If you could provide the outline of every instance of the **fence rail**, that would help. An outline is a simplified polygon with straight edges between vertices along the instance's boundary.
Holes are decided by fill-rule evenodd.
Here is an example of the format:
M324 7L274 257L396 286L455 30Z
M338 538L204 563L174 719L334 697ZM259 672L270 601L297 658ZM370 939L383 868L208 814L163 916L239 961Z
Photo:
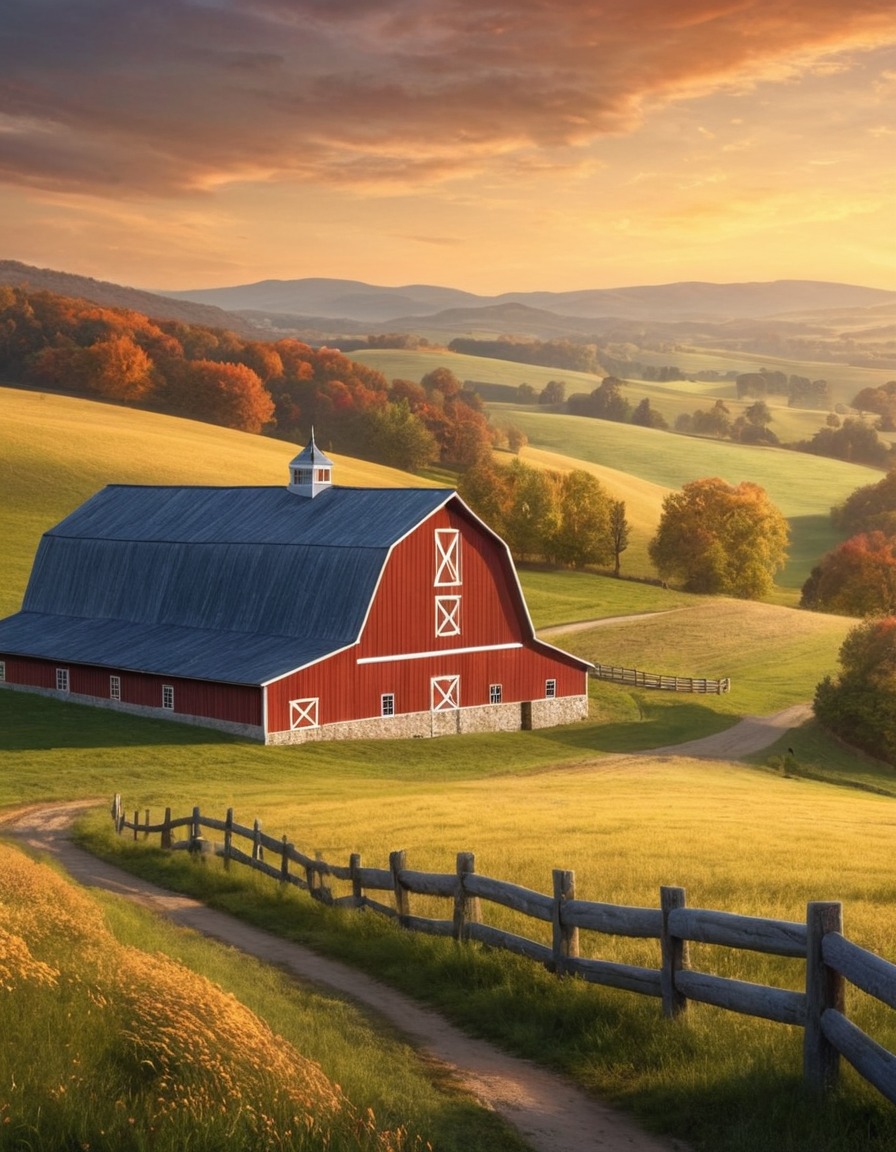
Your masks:
M616 666L594 663L591 674L594 678L638 687L702 694L722 694L730 691L731 683L730 678L712 679L674 676L652 673Z
M225 868L236 862L304 890L318 901L373 911L397 921L404 929L466 941L471 940L532 959L557 974L661 999L664 1015L673 1018L685 1013L691 1000L804 1029L803 1078L808 1089L822 1094L837 1085L841 1055L890 1102L896 1104L896 1056L865 1034L845 1013L846 982L896 1010L896 966L850 941L842 932L842 905L832 902L809 902L805 924L688 907L683 888L661 887L659 908L630 907L575 899L575 873L555 869L551 895L476 873L473 853L458 852L455 873L428 873L409 869L404 851L390 852L388 869L362 867L360 854L351 854L347 865L337 865L299 852L287 838L265 835L257 819L251 828L235 822L231 808L223 821L202 815L197 806L189 816L173 818L169 807L161 823L151 823L148 809L142 822L138 810L127 820L117 794L111 810L119 834L130 831L135 839L158 833L163 848L222 856ZM692 969L688 944L694 942L805 960L804 991L759 985ZM604 935L653 939L659 942L660 965L657 969L580 956L579 929ZM541 943L482 922L482 900L551 925L551 944ZM451 900L450 916L441 919L411 914L411 894ZM351 895L334 896L331 880L351 886ZM202 831L223 832L222 843L211 843ZM248 841L247 851L234 846L234 836ZM172 834L181 828L188 834L180 840ZM384 900L369 893L389 893Z

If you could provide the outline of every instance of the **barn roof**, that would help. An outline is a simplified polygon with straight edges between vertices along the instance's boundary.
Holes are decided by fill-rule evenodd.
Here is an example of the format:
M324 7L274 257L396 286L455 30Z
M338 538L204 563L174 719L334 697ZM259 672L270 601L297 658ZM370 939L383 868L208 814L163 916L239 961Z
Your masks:
M331 488L306 501L281 488L146 487L114 485L103 489L42 537L21 612L0 623L0 649L9 653L234 683L261 684L356 641L390 548L455 495L451 490Z

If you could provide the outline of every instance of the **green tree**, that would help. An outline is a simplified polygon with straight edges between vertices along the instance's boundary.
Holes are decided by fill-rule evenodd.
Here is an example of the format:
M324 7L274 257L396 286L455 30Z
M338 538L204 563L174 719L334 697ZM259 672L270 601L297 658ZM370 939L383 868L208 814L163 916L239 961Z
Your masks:
M733 486L718 478L706 478L686 484L681 491L666 496L657 533L648 546L650 557L663 578L679 581L686 591L731 595L743 598L759 598L771 590L775 573L785 565L788 537L787 522L760 486L747 481Z
M435 438L418 417L412 412L406 398L379 408L373 408L364 413L365 431L365 458L410 472L416 472L424 468L438 456L438 446Z
M651 407L649 398L644 397L636 407L631 416L631 421L633 425L664 430L668 429L668 423L659 411Z
M566 386L565 381L555 380L551 380L546 385L538 397L538 402L543 405L560 405L564 402Z
M614 559L614 577L620 577L621 554L627 547L629 542L630 526L626 518L626 509L625 502L620 500L612 500L610 508L610 536Z
M831 518L836 529L851 534L880 530L890 535L896 535L896 466L892 466L886 476L876 484L863 486L853 491L843 504L831 509Z
M607 563L612 555L610 532L610 501L597 478L585 470L576 469L565 475L559 485L556 528L547 550L550 558L563 565L576 568Z
M515 458L504 471L510 482L509 500L505 510L505 539L516 559L531 560L542 558L549 552L558 524L557 480L554 474L529 466Z
M848 634L840 650L840 672L836 678L825 677L816 688L814 703L816 717L822 725L844 740L875 756L896 765L896 617L890 616L861 623Z

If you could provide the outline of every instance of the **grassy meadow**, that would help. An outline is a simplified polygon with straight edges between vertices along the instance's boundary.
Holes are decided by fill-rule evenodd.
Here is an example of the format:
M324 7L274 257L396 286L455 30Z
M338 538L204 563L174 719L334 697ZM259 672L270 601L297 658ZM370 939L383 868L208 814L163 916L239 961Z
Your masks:
M694 597L654 586L578 573L532 569L520 574L535 625L560 629L551 641L592 659L684 675L733 677L732 693L719 697L678 696L594 683L589 720L563 728L426 741L363 741L267 749L221 733L13 692L0 692L0 808L54 799L97 799L79 834L93 849L145 874L352 962L440 1007L471 1030L570 1074L586 1087L629 1108L651 1127L686 1138L696 1151L883 1152L896 1146L896 1111L845 1069L842 1092L817 1110L800 1089L801 1031L696 1005L683 1022L664 1022L656 1000L554 979L524 960L401 933L385 922L319 906L271 882L161 853L152 843L115 838L107 812L113 792L121 792L126 810L226 811L340 864L359 851L366 865L386 867L390 850L405 848L411 868L452 872L457 851L474 851L477 871L550 892L552 868L574 868L581 898L656 907L660 884L683 885L692 905L801 921L809 899L842 899L847 934L894 962L892 857L896 843L896 772L830 741L813 723L787 733L777 746L743 764L652 754L648 751L721 730L743 715L767 714L810 698L819 677L836 668L838 647L853 622L776 605ZM0 591L4 613L17 609L38 535L105 482L282 483L293 446L166 417L14 390L0 390L3 484L0 529L11 545ZM339 1083L350 1103L346 1116L373 1107L378 1132L472 1152L515 1147L488 1116L440 1087L401 1045L362 1017L256 967L104 898L97 913L122 948L159 952L189 969L188 991L208 978L237 997L230 1010L248 1012L318 1066L323 1097ZM743 979L798 986L796 963L707 948L694 950L694 964ZM76 1095L102 1091L114 1105L128 1081L111 1038L112 1061L79 1074L56 1130L80 1136ZM20 1030L37 1019L48 1036L108 1027L102 1010L69 1026L40 981L14 1023ZM656 944L582 936L582 953L656 966ZM896 1020L856 994L849 1009L886 1046L896 1049ZM402 483L401 475L339 459L339 482ZM22 1082L54 1086L66 1070L61 1061L42 1071L34 1061ZM2 1084L22 1065L24 1047L0 1043ZM65 946L48 938L42 953L27 937L35 962L58 968ZM328 1015L363 1058L356 1060L325 1033ZM643 517L667 479L642 478ZM99 977L86 969L59 978L69 989ZM795 510L812 504L809 482L790 496ZM243 1075L226 1045L209 1054ZM56 905L67 907L55 877L44 881ZM485 908L487 921L513 927L512 916ZM793 746L795 763L785 775L780 750ZM622 455L594 466L625 468ZM31 1148L60 1147L32 1135ZM34 1125L33 1109L16 1122Z

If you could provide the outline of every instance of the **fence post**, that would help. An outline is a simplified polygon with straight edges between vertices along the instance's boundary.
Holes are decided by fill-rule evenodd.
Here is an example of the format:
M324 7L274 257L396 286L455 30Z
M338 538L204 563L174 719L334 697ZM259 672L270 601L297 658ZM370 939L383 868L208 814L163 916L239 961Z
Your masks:
M350 856L349 866L351 877L353 906L359 909L363 907L365 897L360 878L361 860L361 855L353 852Z
M145 819L146 827L144 831L144 840L148 839L149 833L148 829L150 822L150 810L148 807L145 811Z
M842 905L838 902L809 902L807 910L806 1005L806 1016L804 1038L804 1081L807 1088L816 1093L822 1093L835 1087L839 1076L839 1052L826 1038L822 1029L822 1019L828 1008L843 1012L845 1005L845 991L843 977L824 963L822 951L823 937L830 932L842 933Z
M568 969L567 960L579 957L579 937L578 928L563 924L563 907L566 901L575 898L575 872L555 869L553 873L553 893L554 901L552 913L553 931L553 967L556 975L563 976Z
M410 915L410 900L408 891L403 888L400 882L400 873L406 866L406 851L398 850L390 853L389 861L392 877L396 908L399 922L403 927L407 927L408 919Z
M475 873L475 855L470 852L458 852L456 859L457 883L455 891L453 923L453 938L460 941L468 939L468 924L481 922L481 907L479 897L468 896L465 887L465 879L467 875Z
M260 841L261 823L255 818L253 826L253 836L252 857L253 861L263 861L264 857L264 851Z
M288 884L289 880L289 853L290 847L286 835L283 835L282 840L280 878L280 884Z
M191 835L191 840L195 841L201 838L200 815L200 810L198 806L194 806L192 814Z
M224 867L225 871L229 871L231 862L232 834L232 830L234 821L233 816L233 807L227 809L225 821L223 855Z
M116 793L113 798L111 810L112 819L117 828L119 823L122 807L121 794Z
M171 808L166 806L160 841L161 848L170 850L172 846L171 821Z
M133 839L136 842L138 838L139 816L139 810L134 810L134 816Z
M671 934L669 927L669 918L671 911L686 906L686 890L682 888L662 886L661 891L662 928L661 945L662 960L661 979L662 1002L665 1016L673 1018L685 1012L688 1006L687 998L676 988L675 976L678 971L689 966L688 942Z

